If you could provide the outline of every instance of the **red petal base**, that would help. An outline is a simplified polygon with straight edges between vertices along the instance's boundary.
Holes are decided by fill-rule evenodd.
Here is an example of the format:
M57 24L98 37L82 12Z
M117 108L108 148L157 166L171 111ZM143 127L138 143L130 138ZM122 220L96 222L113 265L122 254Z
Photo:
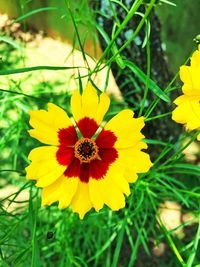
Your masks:
M87 183L90 178L97 179L103 179L112 163L115 162L118 157L117 150L113 147L117 139L115 135L110 131L102 130L98 136L95 141L99 149L98 153L99 157L95 159L88 163L81 163L79 159L74 156L74 145L78 140L75 128L71 126L65 129L61 129L58 134L60 145L58 150L56 154L57 161L62 165L66 165L66 170L64 173L65 176L70 177L78 177L83 182ZM80 120L77 125L84 138L91 138L94 134L98 128L98 126L94 120L89 118L85 118Z

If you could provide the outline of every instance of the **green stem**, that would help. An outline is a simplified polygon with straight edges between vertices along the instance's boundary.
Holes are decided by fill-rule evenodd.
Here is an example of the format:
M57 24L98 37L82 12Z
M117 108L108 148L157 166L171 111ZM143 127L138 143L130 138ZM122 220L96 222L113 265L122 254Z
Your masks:
M149 107L146 112L144 116L146 117L144 118L148 118L149 116L153 111L159 102L160 100L160 98L158 98L154 100ZM164 91L166 93L170 92L172 90L171 86L175 81L178 77L179 76L179 72L177 72L172 79ZM192 51L192 52L188 58L187 58L183 64L183 65L187 64L187 63L189 60L191 56L191 54L195 51Z
M168 113L165 113L152 117L145 119L145 122L153 120L162 118L163 117L170 116L171 114L171 112L166 112Z
M146 8L146 12L140 22L131 38L119 49L117 53L110 58L107 62L107 64L108 64L112 63L116 56L126 48L136 37L140 31L151 10L152 9L154 4L156 0L152 0L147 9Z
M19 69L4 70L0 71L0 76L2 75L6 75L22 73L33 71L44 70L65 70L81 68L86 68L84 67L64 67L60 66L62 67L50 66L34 66L34 67L18 68Z
M177 258L180 263L183 267L186 267L186 263L185 263L176 246L169 233L163 223L160 217L160 214L158 212L154 202L151 195L151 192L148 187L147 190L147 191L150 201L155 212L158 224L163 232L163 233L168 241L169 245Z
M191 253L188 259L187 263L187 267L192 267L195 257L197 251L200 238L200 215L199 217L199 222L196 236L194 242L193 248Z
M147 54L147 78L145 88L144 95L141 105L140 109L139 114L138 116L140 117L143 111L147 97L148 93L149 82L150 78L151 64L151 59L150 46L150 42L151 41L147 40L146 48ZM146 36L150 35L149 34L148 31L148 27L145 28L147 29Z
M99 60L96 65L95 70L98 69L99 65L101 65L102 61L103 61L107 54L110 50L115 40L120 33L124 28L125 26L131 19L135 13L136 11L142 3L143 1L144 0L140 0L138 1L134 1L133 5L132 6L127 15L123 21L114 35L111 42L110 43L106 48L102 54Z
M170 162L176 159L179 154L180 156L182 152L195 140L200 133L200 130L196 132L187 143L172 155L169 159L164 162L162 166L164 166L168 164Z
M0 89L0 91L8 93L15 94L27 97L36 99L40 99L41 98L29 95L19 92L8 90L4 89Z

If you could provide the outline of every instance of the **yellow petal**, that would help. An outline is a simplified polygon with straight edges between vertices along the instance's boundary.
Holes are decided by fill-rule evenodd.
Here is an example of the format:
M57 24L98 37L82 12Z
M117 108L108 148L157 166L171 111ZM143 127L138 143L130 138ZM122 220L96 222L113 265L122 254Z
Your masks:
M83 93L81 96L78 91L74 92L71 98L71 108L73 116L76 122L85 117L88 117L95 120L96 121L98 125L102 122L104 116L108 109L110 104L110 100L108 96L104 93L101 94L99 98L95 89L90 82L89 82L85 89L84 88Z
M55 202L59 201L59 208L61 209L65 208L69 206L73 197L76 192L78 183L78 178L68 178L62 175L58 180L49 186L42 189L42 205L50 205Z
M127 195L127 197L130 193L130 189L129 185L127 181L124 177L124 167L117 162L110 166L110 167L106 175L103 179L98 180L91 178L89 181L89 189L90 197L92 204L96 211L98 211L104 206L104 202L106 204L114 210L117 210L124 207L125 203L123 193ZM107 194L108 196L105 195Z
M123 163L120 159L120 157L116 162L111 165L106 176L108 177L113 184L113 186L116 186L120 191L128 196L130 195L130 189L129 184L125 178L124 175L124 171L125 167L124 162Z
M192 67L199 68L200 66L200 45L198 49L199 50L196 50L193 54L191 58L191 65Z
M65 208L70 205L71 201L74 196L76 192L79 180L78 179L80 178L73 177L69 177L71 178L63 177L65 178L63 184L62 188L61 189L59 203L59 208L61 209Z
M84 115L82 111L82 99L81 95L80 95L78 90L75 90L71 98L71 109L73 116L73 118L76 120L74 121L79 121Z
M60 191L62 187L62 184L64 180L64 176L62 176L55 181L55 182L48 186L43 188L42 191L42 206L49 205L50 205L55 202L59 201L60 197Z
M95 115L97 111L99 100L99 98L96 91L93 87L91 83L88 83L88 84L84 90L83 89L82 100L82 111L84 115L84 117L87 117L95 119Z
M105 126L105 130L109 130L114 133L114 134L117 138L115 145L116 148L122 148L131 147L138 143L144 136L141 134L141 130L144 126L144 117L137 118L133 118L134 113L133 112L133 111L127 109L122 111L112 118Z
M89 188L88 183L84 183L80 181L79 181L76 193L73 198L71 204L73 212L77 212L79 215L80 219L83 219L84 215L92 208L92 205L89 194Z
M151 168L152 164L150 158L148 154L142 151L139 151L137 148L133 147L134 148L124 149L119 149L118 152L119 157L119 161L122 161L124 166L124 176L127 180L129 182L135 182L137 179L139 173L144 173L148 171Z
M186 102L189 102L187 104L192 101L197 101L198 103L198 97L196 96L189 96L182 94L184 95L179 96L174 102L177 106L178 105L182 104Z
M60 166L56 159L56 154L57 148L52 146L42 146L44 147L39 147L32 150L29 155L28 158L32 161L28 167L26 169L26 175L27 179L33 180L37 180L37 182L36 186L40 187L44 187L49 185L59 178L64 172L66 168L66 166Z
M191 130L196 129L200 127L200 106L199 101L198 99L194 100L189 100L191 99L185 96L183 99L182 97L182 101L176 101L176 103L181 103L175 109L172 113L172 119L177 122L182 124L186 124L187 128Z
M180 77L184 84L182 88L184 94L190 96L200 95L200 81L199 77L200 67L199 68L188 66L181 66L180 71Z
M192 87L192 82L190 72L190 67L188 66L182 66L180 67L180 71L179 75L180 73L180 78L182 82L190 84Z
M65 111L63 110L57 106L49 102L48 107L48 111L42 110L38 110L30 111L30 124L34 129L29 130L29 134L33 137L46 144L57 145L58 145L58 139L57 134L58 130L62 128L66 128L72 125L72 123Z
M120 209L125 207L125 198L121 190L116 186L115 185L112 180L111 177L106 175L104 178L98 181L97 188L105 204L113 210L116 211Z
M103 208L104 204L104 203L103 199L99 190L99 181L95 179L92 179L92 177L89 181L89 192L91 201L93 206L97 212L101 209Z
M95 116L94 120L95 119L98 125L99 124L103 121L104 116L108 110L110 105L110 99L107 94L103 93L100 96L100 100L98 106L96 114L94 114Z
M179 105L186 101L193 101L197 100L197 96L192 96L182 95L178 97L174 100L174 103L177 105Z

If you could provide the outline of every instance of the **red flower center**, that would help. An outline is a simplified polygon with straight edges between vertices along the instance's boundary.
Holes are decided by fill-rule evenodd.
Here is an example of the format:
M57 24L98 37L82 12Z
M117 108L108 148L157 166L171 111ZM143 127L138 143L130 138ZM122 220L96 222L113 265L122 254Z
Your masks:
M97 158L98 156L98 148L94 140L87 138L81 138L81 139L77 141L74 147L74 153L75 157L79 159L81 163L88 163L93 160Z
M80 120L77 125L83 137L78 139L75 128L71 126L67 128L60 129L58 133L59 142L59 146L56 155L57 161L62 165L66 166L66 171L65 169L64 175L69 178L73 177L77 177L83 182L88 183L89 179L97 179L95 180L103 179L107 173L109 169L110 165L114 163L118 157L118 153L114 146L117 139L113 132L103 129L96 139L92 139L92 137L95 133L98 128L97 123L92 119L86 117Z

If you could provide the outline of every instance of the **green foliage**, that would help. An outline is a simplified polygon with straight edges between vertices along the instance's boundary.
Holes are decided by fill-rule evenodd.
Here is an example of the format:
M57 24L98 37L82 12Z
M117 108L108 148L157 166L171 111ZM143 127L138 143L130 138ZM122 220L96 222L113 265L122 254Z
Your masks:
M177 141L171 144L170 138L167 142L149 139L145 139L146 143L156 151L157 146L162 146L162 151L155 160L153 168L146 174L141 175L136 183L131 185L131 194L124 209L118 212L113 212L106 207L98 213L90 211L81 222L77 214L73 214L70 209L58 210L57 204L41 208L41 191L34 186L34 182L26 181L24 168L29 164L27 156L31 149L38 146L38 142L29 137L28 132L29 110L44 108L48 102L53 102L63 107L66 111L70 112L69 102L70 94L67 89L66 79L60 80L56 77L54 81L48 82L42 82L38 77L43 71L62 72L67 76L67 70L73 67L61 67L49 66L45 61L43 66L26 67L25 46L10 37L2 34L0 38L2 42L0 49L2 57L0 74L2 78L0 82L0 116L1 130L0 148L1 154L0 189L4 188L10 184L19 187L6 198L1 196L0 209L0 262L1 266L62 267L79 267L94 266L119 267L143 266L147 267L158 266L166 267L183 266L191 267L200 264L200 250L198 245L200 237L200 185L200 167L185 161L183 152L196 138L198 132L187 133L183 131ZM102 62L109 66L115 61L121 69L129 67L145 85L145 92L140 92L143 97L141 103L133 103L133 108L146 117L146 124L150 125L152 120L158 120L161 125L163 116L171 116L170 112L161 115L156 109L157 105L160 101L174 102L168 92L177 89L175 82L178 73L163 92L150 77L150 52L147 29L146 46L148 60L147 73L143 72L132 62L120 55L123 50L137 35L141 28L148 24L148 15L151 11L155 1L152 0L141 18L141 22L131 38L119 48L115 45L115 39L126 24L135 14L144 1L135 1L131 9L127 11L127 16L122 24L113 27L113 35L108 37L98 24L96 28L107 42L107 47L93 70L88 69L88 79L102 68ZM166 201L171 201L179 203L183 214L188 213L192 214L193 222L192 227L189 220L170 230L166 229L159 212L159 206ZM84 43L79 35L80 28L78 15L69 5L65 5L66 10L70 12L74 29L85 61ZM153 262L152 249L152 241L156 244L166 243L166 250L164 256L156 259L157 263ZM113 101L108 117L120 111L125 104ZM181 238L175 234L176 228L184 230L189 227L191 234ZM41 11L36 9L21 15L17 20L22 20ZM153 91L155 98L149 106L145 106L149 90ZM25 194L25 191L29 196L28 200L16 200L17 196ZM26 74L17 80L12 74ZM52 6L45 8L46 12L52 10ZM27 84L31 84L31 89L26 90ZM157 116L151 117L154 110ZM124 102L128 99L128 95L124 97ZM15 209L8 209L14 204ZM80 75L75 79L80 80ZM198 159L200 155L198 151Z

